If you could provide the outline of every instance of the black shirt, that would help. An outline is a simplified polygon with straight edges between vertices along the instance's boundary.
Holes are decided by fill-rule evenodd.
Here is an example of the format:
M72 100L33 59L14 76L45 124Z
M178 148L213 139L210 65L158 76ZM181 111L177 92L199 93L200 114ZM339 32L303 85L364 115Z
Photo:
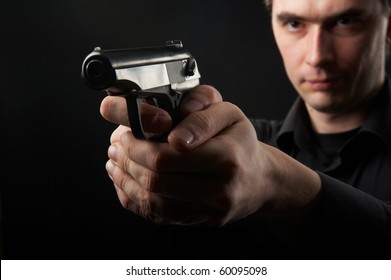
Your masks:
M300 241L292 245L292 256L339 258L391 258L391 99L389 86L387 81L372 107L366 121L360 129L340 134L317 135L311 127L309 118L303 101L299 97L295 102L284 121L269 121L260 119L252 120L258 135L259 140L278 148L319 173L322 181L322 189L317 211L303 233Z

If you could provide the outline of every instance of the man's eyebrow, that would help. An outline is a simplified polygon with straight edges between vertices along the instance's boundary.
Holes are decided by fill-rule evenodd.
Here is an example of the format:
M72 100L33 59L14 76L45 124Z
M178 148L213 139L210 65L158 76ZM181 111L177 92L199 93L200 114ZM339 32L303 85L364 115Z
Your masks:
M276 15L277 20L281 22L292 21L304 21L304 17L298 15L294 13L288 12L282 12Z
M292 21L303 21L307 22L328 21L346 17L353 17L355 18L366 17L368 14L366 10L358 8L351 8L346 10L332 14L326 16L326 17L318 19L319 18L312 18L304 16L302 16L298 14L290 12L282 12L276 15L277 20L281 22Z

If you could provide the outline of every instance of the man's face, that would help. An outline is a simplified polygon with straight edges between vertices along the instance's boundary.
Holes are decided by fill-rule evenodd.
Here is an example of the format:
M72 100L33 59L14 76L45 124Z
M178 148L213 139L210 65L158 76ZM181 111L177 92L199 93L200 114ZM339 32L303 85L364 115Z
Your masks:
M333 114L340 114L350 110L356 109L367 101L372 94L376 94L382 85L384 78L386 44L388 29L388 17L380 0L273 0L272 17L273 30L278 47L282 56L287 74L293 85L310 109Z

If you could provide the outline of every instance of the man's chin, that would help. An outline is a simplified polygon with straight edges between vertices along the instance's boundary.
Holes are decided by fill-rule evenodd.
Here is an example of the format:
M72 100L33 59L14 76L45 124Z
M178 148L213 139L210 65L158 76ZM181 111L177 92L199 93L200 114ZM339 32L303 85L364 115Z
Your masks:
M319 112L326 113L333 113L337 112L339 107L340 107L331 93L323 92L318 92L313 94L308 98L304 99L307 106Z

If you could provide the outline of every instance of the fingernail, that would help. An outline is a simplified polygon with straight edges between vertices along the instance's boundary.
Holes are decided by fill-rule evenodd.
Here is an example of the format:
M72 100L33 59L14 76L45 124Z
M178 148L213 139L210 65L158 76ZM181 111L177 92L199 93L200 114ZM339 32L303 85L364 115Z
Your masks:
M189 145L193 142L194 138L194 135L188 130L183 128L179 128L172 132L172 137L178 139L183 142Z

